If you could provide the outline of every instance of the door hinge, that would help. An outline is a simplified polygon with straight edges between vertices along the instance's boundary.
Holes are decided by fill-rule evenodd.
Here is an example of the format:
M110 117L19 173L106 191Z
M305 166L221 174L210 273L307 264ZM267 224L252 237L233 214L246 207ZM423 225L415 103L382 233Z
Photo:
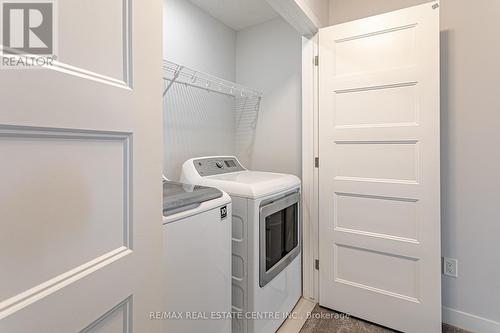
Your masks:
M319 259L315 259L314 264L314 268L317 270L319 270Z
M314 64L315 66L319 66L319 56L315 56L314 59Z
M314 160L314 164L315 168L319 168L319 157L315 157Z

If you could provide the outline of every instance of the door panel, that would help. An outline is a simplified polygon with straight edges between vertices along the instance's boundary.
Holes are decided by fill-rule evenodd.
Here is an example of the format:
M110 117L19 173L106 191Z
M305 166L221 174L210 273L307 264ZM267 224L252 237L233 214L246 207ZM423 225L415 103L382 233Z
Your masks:
M63 69L73 71L81 74L85 73L95 77L99 77L109 82L115 82L128 85L132 68L131 57L132 50L131 38L132 18L131 14L132 6L132 0L88 0L84 1L76 0L58 1L59 9L64 16L60 16L60 32L58 65ZM89 20L92 24L88 24Z
M416 240L417 222L417 212L418 210L417 201L413 199L384 197L385 196L364 195L348 193L334 193L334 200L336 204L334 208L334 224L337 229L343 228L346 231L370 233L378 233L384 235L388 235ZM359 210L359 207L363 207L367 211L371 211L368 217L363 210Z
M0 130L0 149L4 158L2 167L5 174L10 175L3 183L1 200L7 209L3 217L3 226L8 232L0 234L1 247L16 255L0 257L0 266L5 269L4 276L9 283L0 285L0 297L6 299L68 271L73 270L96 258L130 245L130 191L131 171L129 166L131 156L130 137L126 134L93 133L76 131L66 132L51 130L30 131L26 128ZM56 209L62 204L66 206L64 210ZM53 221L49 226L47 221Z
M161 216L162 206L161 171L162 157L162 86L161 73L162 57L161 44L162 4L160 0L143 3L136 0L85 1L58 1L58 12L55 23L59 29L59 49L57 62L50 68L25 70L0 69L1 102L0 115L0 179L0 211L2 215L0 222L0 331L12 333L39 332L159 332L161 322L149 320L149 311L162 311L160 295L162 242Z
M365 34L359 34L351 35L347 30L345 36L335 40L335 65L336 75L343 75L362 74L366 72L411 66L415 66L415 32L416 26L412 24L407 26L399 26L392 29L386 29L379 31L368 32ZM369 50L368 54L365 50Z
M321 161L319 175L320 249L320 304L371 321L405 332L441 332L440 278L439 137L439 11L433 3L414 7L338 25L320 30L320 95L319 148Z
M335 96L336 124L336 128L349 127L359 127L368 126L372 127L376 125L382 126L389 124L396 125L413 124L417 123L417 115L416 102L417 92L415 84L405 84L407 85L386 86L373 89L352 90L337 92ZM366 108L366 104L372 106L371 108Z

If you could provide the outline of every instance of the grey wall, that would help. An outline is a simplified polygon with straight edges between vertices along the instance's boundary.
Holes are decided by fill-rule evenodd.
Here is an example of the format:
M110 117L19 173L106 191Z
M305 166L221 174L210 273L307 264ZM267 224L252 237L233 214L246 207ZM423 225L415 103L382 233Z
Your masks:
M301 37L292 27L280 17L265 23L239 31L237 35L236 62L236 78L239 83L260 89L264 94L258 119L254 146L249 160L251 169L290 173L301 177L301 54L302 50Z
M459 260L458 279L443 277L443 305L453 310L445 309L445 317L457 324L476 322L475 327L483 327L478 332L500 332L500 326L500 221L500 150L497 145L500 141L500 90L498 82L500 75L500 44L497 39L500 28L500 1L482 0L469 1L463 0L441 0L441 94L442 206L442 255ZM330 0L330 24L339 23L426 2L422 0Z
M179 85L173 85L164 99L164 172L168 178L175 180L179 178L182 163L188 158L206 155L225 155L234 153L234 120L233 116L234 102L232 98ZM163 27L164 57L177 63L233 81L235 77L235 64L236 32L216 20L186 0L164 0L164 23Z

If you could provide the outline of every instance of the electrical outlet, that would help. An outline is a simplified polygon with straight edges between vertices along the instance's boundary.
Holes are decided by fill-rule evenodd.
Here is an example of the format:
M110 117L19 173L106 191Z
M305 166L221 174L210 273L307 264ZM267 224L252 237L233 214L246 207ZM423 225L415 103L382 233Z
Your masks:
M443 271L444 275L456 278L458 277L458 263L457 259L450 258L444 257L443 260Z

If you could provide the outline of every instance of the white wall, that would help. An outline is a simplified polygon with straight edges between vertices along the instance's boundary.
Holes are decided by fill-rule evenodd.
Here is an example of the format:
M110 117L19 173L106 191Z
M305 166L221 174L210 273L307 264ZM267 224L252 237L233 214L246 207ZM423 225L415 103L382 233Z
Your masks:
M354 20L360 18L375 15L424 3L430 0L330 0L329 10L330 12L330 24L336 24Z
M498 82L500 75L500 45L498 41L500 1L482 0L471 1L459 0L441 0L441 70L442 194L442 255L459 260L458 279L443 277L443 290L444 320L452 324L481 333L500 332L500 211L499 207L500 199L500 150L498 146L500 139L500 106ZM426 2L424 0L331 0L331 24L338 23Z
M225 155L234 153L234 120L233 116L234 100L228 97L191 88L177 85L173 85L164 99L164 171L169 179L178 180L182 163L188 158L206 155ZM232 81L235 79L235 64L236 32L216 20L186 0L164 0L164 24L163 28L164 58Z
M164 0L163 51L164 57L175 62L221 77L228 80L234 81L235 77L235 52L236 32L197 7L187 0Z
M280 17L265 23L239 31L237 35L236 62L236 78L239 83L262 90L264 93L257 124L255 141L250 160L251 169L290 173L301 177L301 55L302 45L300 34Z

